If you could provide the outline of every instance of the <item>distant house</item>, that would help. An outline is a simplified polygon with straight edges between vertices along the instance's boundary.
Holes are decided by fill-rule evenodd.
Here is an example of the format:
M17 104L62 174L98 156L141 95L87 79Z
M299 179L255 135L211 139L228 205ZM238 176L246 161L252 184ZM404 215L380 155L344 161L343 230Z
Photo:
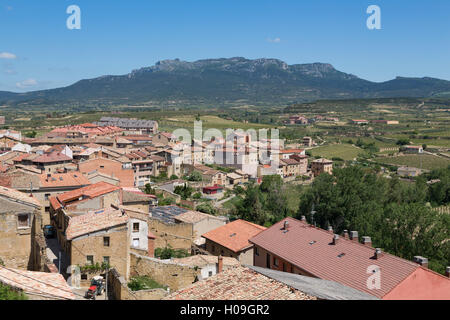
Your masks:
M313 146L313 139L311 137L305 136L302 141L304 146L309 147Z
M249 239L258 234L267 228L242 220L236 220L202 235L202 237L206 239L205 247L208 252L214 255L219 255L233 257L240 261L243 264L253 265L253 244L248 241Z
M415 177L420 175L421 174L421 170L417 168L412 167L402 166L397 169L397 173L399 176L406 177Z
M176 263L189 266L196 267L200 269L200 273L199 280L205 280L219 272L219 263L221 263L223 271L239 266L241 264L235 258L227 257L221 257L210 255L205 255L202 254L198 255L194 255L189 257L181 258L173 258L170 260Z
M350 232L350 239L345 233L343 238L333 232L317 228L303 221L290 218L286 218L248 240L254 245L254 258L255 266L337 282L381 299L389 300L396 299L405 300L409 299L428 300L450 299L450 278L434 272L428 269L428 260L420 256L414 257L414 262L386 253L379 249L372 248L370 237L363 237L363 243L359 243L357 231ZM380 277L379 288L371 288L369 275L381 272Z
M406 145L408 146L404 146L403 148L406 153L420 154L423 153L423 148L422 146L418 146Z
M395 120L371 120L372 123L377 124L383 124L390 125L399 124L399 121Z
M223 191L223 187L221 186L215 185L213 186L203 187L202 191L204 194L208 194L208 195L220 193Z
M159 133L154 135L153 138L152 142L155 146L159 145L163 146L167 146L176 142L177 141L176 137L172 133L166 132L159 132Z
M151 120L143 120L128 118L106 117L102 117L96 125L103 126L115 126L129 131L134 130L138 130L144 133L150 133L155 134L158 130L158 122Z
M369 124L369 121L364 119L352 119L351 122L352 124L361 125L365 125Z
M313 173L315 177L323 173L327 173L332 174L332 166L333 162L330 160L326 160L328 159L320 158L322 159L317 159L311 162L311 170Z

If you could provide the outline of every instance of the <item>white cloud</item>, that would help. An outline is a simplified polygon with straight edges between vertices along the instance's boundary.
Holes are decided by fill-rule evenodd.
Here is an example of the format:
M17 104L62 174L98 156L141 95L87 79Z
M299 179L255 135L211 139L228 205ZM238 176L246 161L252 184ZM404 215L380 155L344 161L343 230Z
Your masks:
M278 37L274 38L268 38L267 41L271 43L280 43L281 41L282 40Z
M16 59L17 57L16 55L8 52L0 52L0 59Z
M38 84L38 82L34 79L29 79L19 82L16 83L16 87L20 89L24 89L39 85Z

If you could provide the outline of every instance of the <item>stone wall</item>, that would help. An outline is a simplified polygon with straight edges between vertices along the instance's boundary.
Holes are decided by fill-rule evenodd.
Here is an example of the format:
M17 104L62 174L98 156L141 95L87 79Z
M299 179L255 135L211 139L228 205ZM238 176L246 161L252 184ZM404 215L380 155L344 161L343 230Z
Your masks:
M174 249L184 249L190 251L192 243L194 239L194 233L192 224L181 223L177 224L165 223L157 219L153 218L149 218L148 225L149 231L153 233L156 238L154 248L164 248L170 245Z
M200 274L200 269L184 265L178 264L168 260L161 260L144 256L142 256L131 253L130 256L130 263L131 265L130 276L148 276L157 282L161 284L169 287L172 292L187 287L193 283L196 282Z
M111 269L108 274L108 287L109 299L114 300L160 300L169 294L168 291L160 288L156 289L136 291L131 291L128 287L127 283L123 277L114 269Z

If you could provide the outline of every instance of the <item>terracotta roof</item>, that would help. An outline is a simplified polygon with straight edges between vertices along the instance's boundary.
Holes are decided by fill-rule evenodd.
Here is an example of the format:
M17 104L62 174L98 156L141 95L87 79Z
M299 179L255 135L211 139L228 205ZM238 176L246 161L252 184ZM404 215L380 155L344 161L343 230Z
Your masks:
M111 208L101 209L103 210L92 211L83 215L71 217L66 231L66 236L67 240L71 240L78 237L83 235L101 230L113 228L113 227L127 223L129 218L127 214L123 213L122 214L122 210L118 210Z
M248 240L262 231L267 229L265 227L255 224L239 219L204 234L201 236L219 244L235 252L238 252L252 245Z
M385 253L378 259L373 258L376 249L341 237L336 245L332 244L333 234L325 230L314 227L304 222L291 218L286 218L250 239L249 241L318 278L334 281L378 297L384 296L419 267L416 263ZM372 265L380 267L382 273L381 290L369 290L365 284L368 278L367 268ZM288 221L289 227L287 232L283 229L284 221Z
M12 287L17 288L28 294L42 296L46 297L50 299L74 300L75 296L61 274L57 273L52 273L28 271L9 268L0 266L0 282Z
M96 171L119 179L119 185L123 187L134 187L134 173L132 169L123 169L121 162L110 159L98 158L94 159L85 161L79 163L79 169L83 174L87 174Z
M94 184L78 189L66 192L62 194L57 196L58 200L63 203L68 201L77 199L81 197L86 198L94 198L120 189L120 187L104 182L99 182Z
M205 280L199 281L187 288L174 292L162 300L316 300L316 298L303 293L301 291L293 289L286 285L278 281L269 278L245 267L234 267L217 274Z
M80 186L89 185L90 181L84 176L79 172L69 172L67 173L59 173L47 174L45 173L40 175L40 183L41 187L61 187Z
M34 197L22 192L9 188L1 186L0 187L0 197L4 197L8 199L10 199L14 201L18 201L24 203L34 206L41 207L41 203Z
M32 160L33 162L38 163L47 163L65 161L69 161L73 160L69 157L63 154L56 152L55 152L48 154L44 154Z

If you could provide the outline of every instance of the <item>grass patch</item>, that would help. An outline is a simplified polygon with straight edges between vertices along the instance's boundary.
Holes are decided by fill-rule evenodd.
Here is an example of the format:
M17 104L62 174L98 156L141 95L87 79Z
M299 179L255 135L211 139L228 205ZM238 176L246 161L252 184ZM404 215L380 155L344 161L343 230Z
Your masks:
M166 289L168 287L163 285L162 285L157 282L151 278L147 276L136 276L131 278L130 282L128 283L128 287L133 291L148 290L160 288Z
M431 155L423 154L421 155L409 155L394 157L389 157L385 158L381 157L379 158L375 158L375 161L382 163L394 165L399 166L403 165L404 166L415 167L420 168L422 163L422 169L426 169L430 170L440 168L445 168L450 165L450 160L448 159Z
M333 145L329 145L317 147L310 150L313 156L318 156L330 159L335 158L340 158L344 160L352 160L358 156L358 154L363 152L363 150L357 147L355 147L349 144L335 144Z

